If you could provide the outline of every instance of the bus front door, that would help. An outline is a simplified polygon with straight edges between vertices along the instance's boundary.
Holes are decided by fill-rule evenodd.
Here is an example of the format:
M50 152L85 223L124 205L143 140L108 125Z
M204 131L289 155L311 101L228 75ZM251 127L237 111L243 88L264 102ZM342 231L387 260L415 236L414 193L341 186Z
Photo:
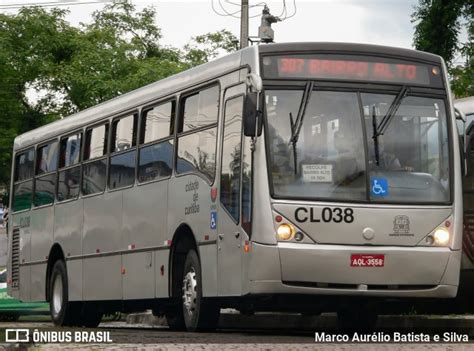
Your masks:
M217 228L218 236L217 240L218 254L218 296L231 296L240 295L242 291L242 247L243 233L240 224L241 206L240 202L242 151L242 114L244 98L245 86L240 85L227 90L224 108L224 126L222 135L222 157L220 177L220 185Z

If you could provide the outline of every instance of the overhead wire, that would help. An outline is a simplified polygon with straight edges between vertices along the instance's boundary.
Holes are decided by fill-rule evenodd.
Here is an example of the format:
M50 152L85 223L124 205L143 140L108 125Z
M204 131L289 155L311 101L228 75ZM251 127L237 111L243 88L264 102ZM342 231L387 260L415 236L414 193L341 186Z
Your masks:
M0 9L6 10L9 9L16 9L24 7L32 7L34 6L45 7L66 6L94 4L98 4L110 2L114 0L107 0L85 1L78 1L72 0L68 1L63 0L59 1L53 1L34 3L28 2L18 3L6 4L0 5Z

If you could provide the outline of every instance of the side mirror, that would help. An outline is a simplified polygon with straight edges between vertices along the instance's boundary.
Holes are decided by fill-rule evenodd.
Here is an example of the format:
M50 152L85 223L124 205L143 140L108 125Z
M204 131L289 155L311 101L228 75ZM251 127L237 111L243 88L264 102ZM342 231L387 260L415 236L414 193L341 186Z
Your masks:
M249 92L246 96L244 104L244 135L250 137L255 137L261 135L262 129L262 114L260 110L261 106L259 102L260 97L260 93L254 92Z

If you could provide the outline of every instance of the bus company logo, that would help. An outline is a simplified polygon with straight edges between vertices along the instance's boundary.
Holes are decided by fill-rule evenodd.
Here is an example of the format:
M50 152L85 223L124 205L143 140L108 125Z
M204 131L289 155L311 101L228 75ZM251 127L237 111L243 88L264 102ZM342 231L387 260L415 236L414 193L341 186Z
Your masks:
M9 343L16 343L29 342L30 338L30 333L29 329L6 329L5 332L5 341Z
M404 215L398 215L394 217L393 224L393 232L392 236L408 235L412 235L414 234L410 234L410 221L408 216Z

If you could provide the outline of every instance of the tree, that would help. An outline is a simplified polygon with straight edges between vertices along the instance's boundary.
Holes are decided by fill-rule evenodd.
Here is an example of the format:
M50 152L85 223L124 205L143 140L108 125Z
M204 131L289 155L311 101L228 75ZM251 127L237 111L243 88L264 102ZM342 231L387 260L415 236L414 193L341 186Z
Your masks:
M160 44L161 32L155 23L155 8L146 8L138 12L128 0L112 2L93 14L91 23L73 27L64 19L68 11L56 9L46 10L39 7L22 8L16 15L0 15L0 184L7 183L10 175L11 152L15 136L54 120L84 109L214 58L220 50L229 51L237 47L231 45L232 35L225 31L195 37L186 48L166 47ZM36 91L39 98L33 102L29 97L31 91Z
M419 0L419 3L412 15L412 22L417 22L415 27L414 42L416 49L433 53L442 56L445 60L448 66L449 72L452 78L452 87L454 92L457 97L474 95L473 46L474 29L473 28L473 10L474 6L471 1L465 0ZM467 24L468 34L468 39L466 43L459 43L459 33L463 24ZM457 54L461 54L466 59L464 67L454 67L454 59Z

